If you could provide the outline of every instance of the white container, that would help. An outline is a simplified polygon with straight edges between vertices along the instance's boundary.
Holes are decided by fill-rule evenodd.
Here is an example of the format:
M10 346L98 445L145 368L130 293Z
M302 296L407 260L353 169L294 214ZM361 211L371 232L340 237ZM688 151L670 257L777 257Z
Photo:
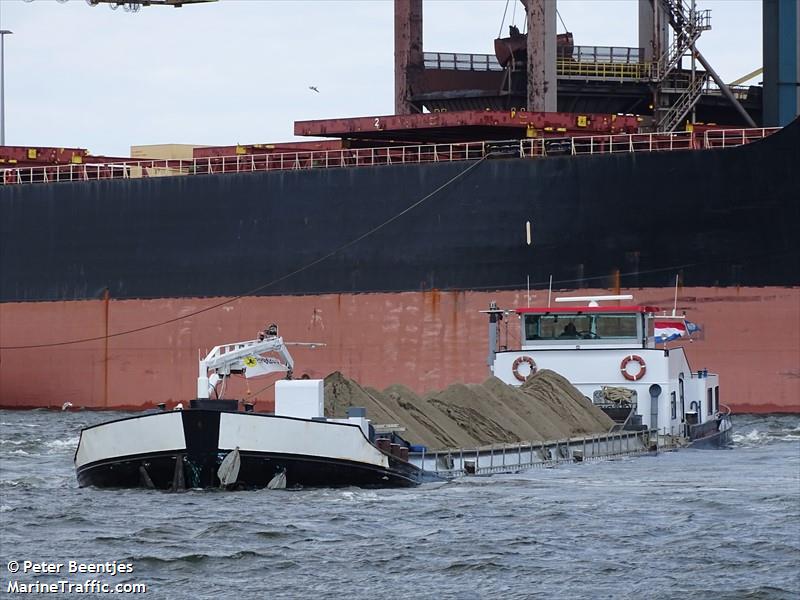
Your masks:
M324 380L300 379L302 380L278 380L275 385L275 416L281 416L308 419L324 416Z

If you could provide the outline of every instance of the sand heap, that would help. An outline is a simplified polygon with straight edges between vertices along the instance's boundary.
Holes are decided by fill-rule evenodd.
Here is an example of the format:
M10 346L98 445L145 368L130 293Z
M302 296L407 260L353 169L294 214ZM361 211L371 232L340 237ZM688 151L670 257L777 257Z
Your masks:
M400 434L411 443L425 445L431 450L480 446L492 444L550 440L607 432L614 422L587 399L563 377L549 370L540 370L519 387L510 386L493 376L480 384L454 384L443 390L419 396L405 386L393 385L382 391L363 387L336 371L325 378L325 416L343 417L350 406L365 407L372 423L398 425L406 429Z

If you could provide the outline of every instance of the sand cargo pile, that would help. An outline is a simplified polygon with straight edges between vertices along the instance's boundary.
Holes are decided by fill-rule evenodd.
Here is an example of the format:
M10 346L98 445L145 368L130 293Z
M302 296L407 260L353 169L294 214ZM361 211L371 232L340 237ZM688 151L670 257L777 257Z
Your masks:
M411 443L423 445L432 450L436 450L552 440L606 433L615 425L612 419L595 406L565 379L553 371L542 370L532 375L520 388L510 386L492 376L480 384L454 384L442 390L419 395L402 385L392 385L381 391L360 385L337 371L325 378L325 417L344 417L349 407L365 407L370 420L375 424L400 426L402 437Z

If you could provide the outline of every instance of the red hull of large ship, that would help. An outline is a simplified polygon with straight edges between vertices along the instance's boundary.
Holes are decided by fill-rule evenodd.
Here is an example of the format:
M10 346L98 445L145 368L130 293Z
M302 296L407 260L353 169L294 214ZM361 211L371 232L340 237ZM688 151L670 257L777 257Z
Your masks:
M171 405L192 397L196 387L198 353L218 344L251 338L268 323L277 322L286 341L325 343L321 348L294 347L297 376L323 377L336 369L368 386L380 388L399 382L421 393L457 382L480 382L487 376L487 318L479 312L493 299L504 309L527 305L526 291L514 292L414 292L244 298L200 314L194 312L220 302L221 298L0 303L0 347L29 346L89 338L108 338L74 344L0 351L0 407L60 407L66 402L91 409L138 409L164 402ZM692 369L705 368L720 373L725 401L737 412L800 412L800 288L703 288L681 288L677 308L703 327L703 334L687 350ZM272 408L271 380L236 378L229 395L257 398L257 411ZM674 290L650 288L632 291L636 302L672 308ZM519 322L513 317L508 326L508 346L515 349L519 339ZM532 291L531 305L546 303L547 291ZM147 327L183 315L187 318L164 325ZM583 290L576 294L609 292L605 290ZM142 331L113 336L140 327ZM504 329L500 343L507 343Z

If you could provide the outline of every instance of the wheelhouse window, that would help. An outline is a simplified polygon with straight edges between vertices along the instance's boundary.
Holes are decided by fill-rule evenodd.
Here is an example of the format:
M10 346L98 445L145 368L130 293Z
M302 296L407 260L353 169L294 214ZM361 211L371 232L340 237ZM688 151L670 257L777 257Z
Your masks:
M525 315L524 319L525 333L526 340L555 340L611 338L616 339L637 339L639 318L638 314L604 314L558 313L560 314Z
M710 387L707 390L707 414L710 415L713 413L713 408L714 404L713 399L713 391Z
M673 392L671 392L671 417L674 421L677 417L677 409L676 394L673 390Z
M597 315L595 318L595 329L598 337L611 338L637 338L637 329L638 315L634 314L610 315Z

